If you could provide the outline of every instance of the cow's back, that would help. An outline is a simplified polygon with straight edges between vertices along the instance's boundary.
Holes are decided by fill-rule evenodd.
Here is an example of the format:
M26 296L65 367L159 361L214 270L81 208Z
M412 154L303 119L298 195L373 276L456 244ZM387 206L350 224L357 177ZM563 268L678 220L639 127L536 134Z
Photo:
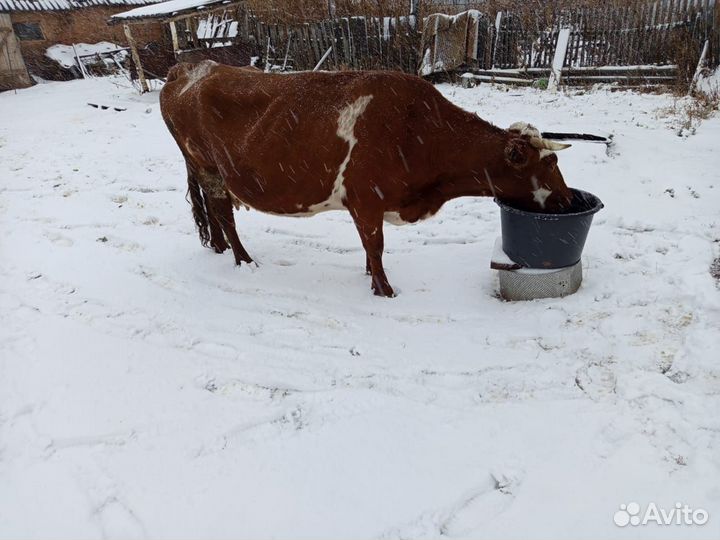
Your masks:
M300 214L338 207L338 200L332 200L333 190L353 176L361 176L378 183L387 177L409 175L407 161L422 163L429 150L410 124L426 114L439 95L432 86L418 78L391 72L311 72L292 74L267 74L253 68L237 68L206 61L195 65L181 64L172 68L161 94L161 107L164 118L185 156L199 167L218 172L235 195L247 205L267 212ZM382 190L398 189L397 198L404 197L399 190L410 182L401 180ZM345 133L341 125L349 110L352 122L351 133Z

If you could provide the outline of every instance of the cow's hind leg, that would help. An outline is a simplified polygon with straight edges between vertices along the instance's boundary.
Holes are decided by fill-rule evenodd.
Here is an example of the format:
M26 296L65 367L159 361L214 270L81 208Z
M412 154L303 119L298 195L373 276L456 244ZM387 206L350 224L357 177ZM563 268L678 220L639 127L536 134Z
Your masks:
M233 254L237 265L241 265L242 262L251 263L253 260L243 246L237 234L234 217L232 203L229 194L225 193L225 197L210 197L209 201L209 205L213 214L217 220L232 248Z
M236 264L240 266L242 262L253 262L251 258L240 241L236 231L231 198L220 175L215 171L201 169L198 173L198 179L205 197L206 206L210 220L210 225L215 220L233 251Z
M382 258L384 247L383 224L383 217L381 213L376 216L367 216L351 211L364 248L366 252L366 266L369 270L372 281L372 289L375 295L389 297L394 297L395 293L389 283L383 267Z
M213 210L209 196L205 192L204 197L208 219L210 236L209 242L216 253L222 253L230 247L226 240L221 223Z
M197 169L193 167L187 161L187 179L188 185L187 200L191 203L193 216L197 228L201 243L205 247L209 245L214 249L216 253L222 253L229 247L226 241L221 225L211 207L210 196L208 193L208 187L212 187L207 180L207 176L200 173L196 173Z
M208 212L207 199L207 194L204 194L199 182L198 176L194 172L188 164L187 171L187 177L188 189L186 198L191 205L193 217L199 236L202 245L206 247L211 240L210 233L210 220Z

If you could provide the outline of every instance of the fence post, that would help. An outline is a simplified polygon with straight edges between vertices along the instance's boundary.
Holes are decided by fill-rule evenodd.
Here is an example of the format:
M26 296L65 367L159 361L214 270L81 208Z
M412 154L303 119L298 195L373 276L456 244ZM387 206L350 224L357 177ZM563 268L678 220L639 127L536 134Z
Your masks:
M174 55L177 56L179 50L179 46L177 30L176 26L175 21L170 21L169 25L171 34L171 37Z
M554 55L552 65L551 72L547 88L548 91L556 92L560 81L570 35L570 28L561 28L559 32Z
M141 93L149 92L149 88L147 83L135 40L128 24L123 24L123 29L127 40L131 50L131 54L136 67L136 71L141 89Z
M496 14L495 27L495 35L491 65L491 69L495 68L498 53L498 49L500 42L500 31L502 20L503 13L500 11Z
M709 39L706 39L698 62L697 67L689 88L688 95L692 95L700 78L706 59L709 48Z
M328 0L327 2L328 8L328 12L329 18L334 19L336 14L336 9L335 0Z

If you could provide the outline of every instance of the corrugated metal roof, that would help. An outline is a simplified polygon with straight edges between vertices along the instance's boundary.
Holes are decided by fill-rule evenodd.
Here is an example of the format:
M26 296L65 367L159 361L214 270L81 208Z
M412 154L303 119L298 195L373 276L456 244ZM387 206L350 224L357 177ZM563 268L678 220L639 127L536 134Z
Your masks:
M50 11L62 11L80 9L88 7L103 6L140 6L153 4L162 0L0 0L0 12L9 12Z

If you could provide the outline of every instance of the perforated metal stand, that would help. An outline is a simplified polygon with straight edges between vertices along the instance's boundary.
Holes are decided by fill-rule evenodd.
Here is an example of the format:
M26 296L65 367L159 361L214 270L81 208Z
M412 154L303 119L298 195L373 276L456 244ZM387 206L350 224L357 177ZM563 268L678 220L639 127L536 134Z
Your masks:
M571 266L558 269L536 269L524 268L510 259L502 250L502 242L499 237L496 241L490 267L499 271L500 294L504 299L514 301L521 301L545 298L563 297L575 293L579 288L582 282L582 265L581 261Z

